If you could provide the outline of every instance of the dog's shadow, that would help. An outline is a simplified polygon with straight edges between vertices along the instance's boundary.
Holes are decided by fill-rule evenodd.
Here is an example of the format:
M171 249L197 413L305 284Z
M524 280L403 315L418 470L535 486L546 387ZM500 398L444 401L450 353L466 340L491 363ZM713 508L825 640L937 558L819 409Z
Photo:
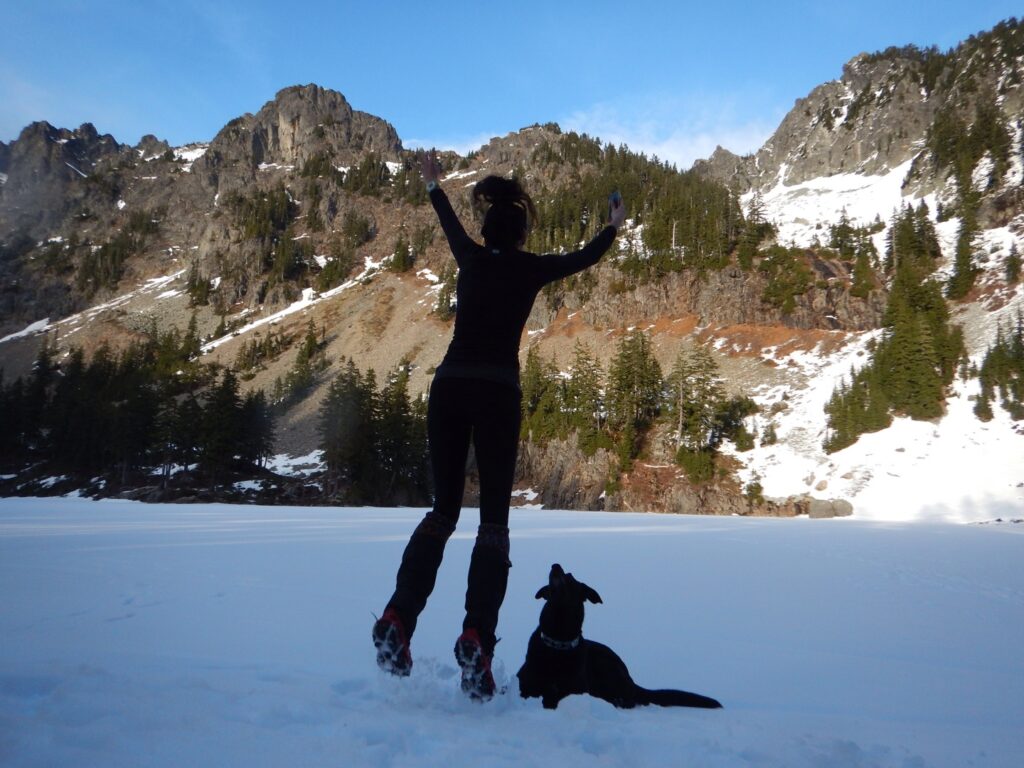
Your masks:
M558 564L553 564L548 583L537 592L536 598L546 600L540 615L539 626L530 637L525 662L517 673L520 695L524 698L540 697L545 708L556 709L561 700L572 694L590 694L621 708L649 705L714 708L722 706L717 700L697 694L673 689L650 690L635 684L623 660L607 646L583 638L584 602L602 603L599 594L588 585L578 581Z

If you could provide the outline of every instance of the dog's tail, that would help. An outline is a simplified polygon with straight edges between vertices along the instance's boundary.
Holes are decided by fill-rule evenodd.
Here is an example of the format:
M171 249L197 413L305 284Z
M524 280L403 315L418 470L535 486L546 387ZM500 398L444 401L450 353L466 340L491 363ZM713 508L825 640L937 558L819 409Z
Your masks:
M721 703L712 698L689 692L671 689L651 690L642 688L638 686L636 692L636 700L637 704L645 705L652 704L665 707L674 706L714 709L722 707Z

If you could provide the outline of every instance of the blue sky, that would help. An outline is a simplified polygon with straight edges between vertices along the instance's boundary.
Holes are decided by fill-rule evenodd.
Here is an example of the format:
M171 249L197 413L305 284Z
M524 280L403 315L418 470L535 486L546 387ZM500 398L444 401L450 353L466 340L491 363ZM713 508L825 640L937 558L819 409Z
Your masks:
M917 0L708 2L575 2L333 2L314 0L298 3L221 0L46 0L0 0L5 29L0 46L0 141L11 141L30 121L43 120L69 128L89 121L121 142L135 143L148 132L177 144L211 139L229 119L258 109L282 87L313 82L342 92L354 107L392 122L406 146L433 145L466 151L528 124L550 121L663 157L685 167L720 144L739 153L756 150L795 102L819 83L839 77L843 63L858 53L911 43L946 48L1021 11L1019 1Z

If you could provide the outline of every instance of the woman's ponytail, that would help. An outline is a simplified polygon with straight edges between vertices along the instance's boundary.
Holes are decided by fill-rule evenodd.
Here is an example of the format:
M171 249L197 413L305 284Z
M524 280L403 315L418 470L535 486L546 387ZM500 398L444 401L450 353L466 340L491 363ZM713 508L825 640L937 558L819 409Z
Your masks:
M481 233L488 247L503 249L518 248L523 244L536 218L536 210L531 199L522 187L518 180L491 175L478 182L473 189L474 204L485 213Z

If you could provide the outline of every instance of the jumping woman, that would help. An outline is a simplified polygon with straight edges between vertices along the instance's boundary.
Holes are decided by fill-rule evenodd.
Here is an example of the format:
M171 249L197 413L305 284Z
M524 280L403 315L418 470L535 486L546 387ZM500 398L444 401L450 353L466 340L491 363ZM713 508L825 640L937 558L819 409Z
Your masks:
M432 152L421 155L421 170L431 201L458 267L453 338L431 384L427 416L428 442L435 492L434 505L412 533L398 570L395 590L372 633L380 668L397 676L409 676L412 664L410 643L418 618L433 590L446 543L455 529L461 511L468 451L472 440L480 479L480 523L469 567L463 630L455 645L455 657L462 671L461 689L472 699L486 701L494 695L495 683L491 672L499 610L505 596L509 567L509 509L520 431L519 344L535 299L542 286L594 265L609 248L625 218L625 207L617 194L610 205L610 223L581 250L566 254L538 255L522 250L537 213L532 201L517 180L491 175L474 185L474 203L485 211L481 232L483 246L469 238L438 181L441 168Z

